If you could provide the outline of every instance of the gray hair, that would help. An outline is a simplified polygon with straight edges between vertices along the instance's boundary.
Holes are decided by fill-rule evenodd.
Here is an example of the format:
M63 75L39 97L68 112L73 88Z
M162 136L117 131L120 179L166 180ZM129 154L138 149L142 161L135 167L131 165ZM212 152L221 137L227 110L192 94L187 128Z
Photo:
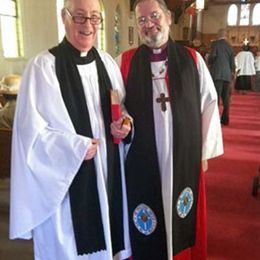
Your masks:
M168 7L167 6L167 5L164 0L153 0L158 3L161 9L165 12L169 11ZM137 5L142 2L146 1L148 0L135 0L134 4L133 5L133 10L135 11Z
M227 37L227 33L226 29L222 28L220 30L219 28L217 35L218 33L218 38L226 38Z
M71 1L72 0L64 0L63 8L68 8ZM100 5L101 7L102 5L102 0L98 0L98 1Z
M68 8L70 0L64 0L63 8Z

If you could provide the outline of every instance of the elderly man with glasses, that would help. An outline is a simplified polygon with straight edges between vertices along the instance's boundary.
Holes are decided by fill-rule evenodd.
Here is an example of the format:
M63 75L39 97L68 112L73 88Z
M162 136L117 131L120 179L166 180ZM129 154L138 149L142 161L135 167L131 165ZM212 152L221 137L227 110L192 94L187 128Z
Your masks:
M200 54L176 43L169 38L170 26L172 22L171 14L163 0L137 0L134 5L138 33L143 44L136 49L132 49L117 57L126 86L126 97L125 106L133 118L134 124L134 135L126 159L125 172L129 214L129 229L133 259L179 260L183 259L206 260L205 200L204 173L207 168L207 160L223 153L223 146L216 91L208 70Z
M120 70L110 55L93 47L102 18L99 0L66 0L61 13L66 33L64 40L57 46L40 54L30 62L24 72L19 95L13 131L13 138L11 184L10 233L10 238L33 239L35 259L48 260L62 260L89 259L93 260L125 259L131 255L128 236L123 163L123 158L121 151L122 145L114 142L114 138L123 139L128 135L131 125L122 123L127 115L121 103L121 115L112 123L112 106L110 96L111 90L117 90L117 106L123 99L125 94Z

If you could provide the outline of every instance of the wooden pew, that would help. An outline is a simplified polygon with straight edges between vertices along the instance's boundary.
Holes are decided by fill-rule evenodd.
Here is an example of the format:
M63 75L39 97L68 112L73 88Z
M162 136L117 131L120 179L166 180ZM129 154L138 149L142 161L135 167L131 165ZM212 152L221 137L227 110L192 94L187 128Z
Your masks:
M11 152L11 145L12 131L11 129L1 128L0 129L0 177L1 179L6 178L10 178L10 170Z

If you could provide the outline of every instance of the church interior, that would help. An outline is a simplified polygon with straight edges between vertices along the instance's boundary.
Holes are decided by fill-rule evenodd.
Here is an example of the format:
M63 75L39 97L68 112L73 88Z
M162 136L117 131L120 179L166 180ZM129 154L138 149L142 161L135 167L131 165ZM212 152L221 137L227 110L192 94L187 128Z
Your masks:
M203 8L197 9L195 0L167 0L167 4L172 13L173 21L171 28L171 37L175 40L187 45L192 45L193 39L198 39L197 44L202 45L206 48L209 48L210 42L216 39L218 30L225 27L228 31L228 39L235 52L238 52L243 44L243 41L248 40L253 51L260 47L259 0L253 0L248 1L238 0L202 0L203 4ZM1 64L0 77L9 74L21 74L25 66L30 59L40 52L57 44L63 38L64 32L60 16L63 0L58 0L54 1L48 0L42 2L26 0L18 0L14 1L4 1L1 13L0 66ZM133 0L109 1L103 1L103 14L104 20L101 27L97 42L97 47L105 50L114 57L118 56L122 52L130 48L137 47L140 43L138 38L134 16L132 9ZM17 20L15 28L13 23L8 27L2 26L6 18L4 5L9 2L15 3L17 10L17 14L14 14ZM17 33L14 36L10 37L10 29Z
M206 179L208 218L208 260L220 260L259 259L260 229L260 187L260 148L260 93L258 89L258 92L250 92L246 95L232 95L231 114L233 120L229 127L223 127L225 154L222 159L215 159L210 164ZM165 0L172 15L172 21L170 35L173 40L186 46L194 48L206 59L212 42L217 39L217 32L221 27L227 30L227 39L236 55L244 44L249 44L250 50L255 57L260 47L260 0ZM58 44L64 38L64 30L60 15L64 0L47 0L43 1L27 0L1 0L0 5L0 80L7 75L22 75L27 63L39 53ZM133 8L133 0L102 0L102 15L104 19L99 29L96 47L102 49L115 58L122 52L140 45ZM0 259L17 260L15 259L28 260L33 259L32 241L9 241L8 235L9 195L11 140L11 131L0 129L0 155ZM2 98L0 93L0 103Z

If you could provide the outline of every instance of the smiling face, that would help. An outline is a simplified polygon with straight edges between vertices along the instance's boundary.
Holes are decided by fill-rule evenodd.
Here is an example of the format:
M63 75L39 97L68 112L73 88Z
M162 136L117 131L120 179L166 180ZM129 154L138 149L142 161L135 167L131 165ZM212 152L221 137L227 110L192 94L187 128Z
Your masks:
M145 0L138 3L135 9L135 13L136 15L138 32L141 40L143 43L152 48L159 48L163 45L168 41L169 34L171 22L172 22L171 18L171 14L169 10L165 10L161 7L157 1L153 0Z
M101 10L100 5L98 0L69 0L66 5L68 12L65 7L62 11L62 17L65 28L67 40L77 49L82 52L86 52L90 50L93 46L95 42L97 36L97 32L101 25L95 25L91 24L88 18L85 23L81 24L75 23L72 18L74 16L88 17L95 16L101 16Z

